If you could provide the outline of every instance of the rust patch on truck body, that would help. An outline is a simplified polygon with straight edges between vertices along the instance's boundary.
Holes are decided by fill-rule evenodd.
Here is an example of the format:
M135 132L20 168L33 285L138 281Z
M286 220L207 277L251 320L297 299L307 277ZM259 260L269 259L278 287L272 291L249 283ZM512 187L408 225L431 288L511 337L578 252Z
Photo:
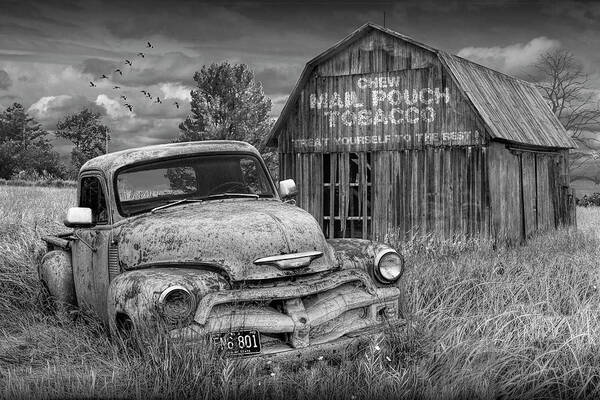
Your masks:
M282 278L286 276L308 274L329 270L337 266L332 250L323 236L320 228L312 216L300 208L271 199L227 199L188 204L180 207L160 210L143 218L137 218L122 226L118 235L120 264L125 269L132 269L159 264L197 264L211 265L222 270L234 281ZM323 256L313 261L306 267L290 270L280 269L272 265L257 265L252 262L262 257L303 252L315 250L323 252Z

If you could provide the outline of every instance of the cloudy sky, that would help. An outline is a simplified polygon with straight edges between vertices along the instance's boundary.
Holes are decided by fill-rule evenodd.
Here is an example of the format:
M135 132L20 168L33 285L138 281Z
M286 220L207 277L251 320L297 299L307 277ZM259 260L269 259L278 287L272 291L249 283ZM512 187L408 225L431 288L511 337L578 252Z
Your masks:
M224 61L249 64L273 102L272 116L277 116L306 62L366 22L383 23L383 12L388 27L422 42L519 77L526 77L531 63L543 52L558 46L565 46L580 59L596 88L600 89L600 2L481 0L473 2L425 0L417 1L296 1L274 0L237 1L158 1L154 0L90 1L61 0L57 1L0 0L0 110L15 102L21 103L49 130L54 130L58 119L83 107L90 107L100 111L112 132L112 149L167 142L177 135L178 125L189 112L189 93L193 85L192 75L205 64ZM142 94L141 89L161 98L163 104L156 104ZM56 140L57 147L64 155L70 151L69 145ZM122 94L133 107L133 113L123 107ZM99 79L104 73L109 79ZM154 47L146 47L148 40Z

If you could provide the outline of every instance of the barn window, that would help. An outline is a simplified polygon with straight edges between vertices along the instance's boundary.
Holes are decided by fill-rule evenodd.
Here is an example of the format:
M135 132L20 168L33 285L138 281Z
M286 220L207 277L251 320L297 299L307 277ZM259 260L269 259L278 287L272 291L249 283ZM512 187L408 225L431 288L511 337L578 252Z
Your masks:
M372 223L371 200L372 184L371 153L364 152L360 153L337 153L323 154L323 228L325 236L331 238L367 238L371 236Z

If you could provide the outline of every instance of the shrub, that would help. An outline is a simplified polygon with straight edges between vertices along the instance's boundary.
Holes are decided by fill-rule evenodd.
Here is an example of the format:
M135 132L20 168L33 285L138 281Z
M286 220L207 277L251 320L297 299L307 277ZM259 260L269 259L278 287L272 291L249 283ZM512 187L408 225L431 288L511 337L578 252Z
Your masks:
M579 206L585 207L596 206L600 206L600 193L596 192L592 194L588 196L589 195L584 195L581 199L579 198L576 199L576 204Z
M45 171L40 172L33 170L24 170L13 174L10 179L0 179L0 185L17 186L27 186L50 187L76 187L76 182L71 180L66 180Z

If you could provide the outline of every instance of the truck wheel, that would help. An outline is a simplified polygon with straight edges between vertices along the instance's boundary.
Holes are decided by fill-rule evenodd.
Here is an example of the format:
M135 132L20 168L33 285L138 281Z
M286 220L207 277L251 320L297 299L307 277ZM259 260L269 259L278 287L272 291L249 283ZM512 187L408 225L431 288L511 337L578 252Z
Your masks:
M134 343L135 335L135 327L133 322L127 314L123 313L117 313L116 317L113 323L111 323L110 329L112 338L117 340L123 343L126 347L130 347Z
M116 319L116 332L120 335L128 337L132 334L134 328L133 321L126 314L122 313L118 313Z
M49 252L44 256L38 269L39 277L57 308L67 310L77 306L72 266L71 261L71 254L63 250L54 250Z

